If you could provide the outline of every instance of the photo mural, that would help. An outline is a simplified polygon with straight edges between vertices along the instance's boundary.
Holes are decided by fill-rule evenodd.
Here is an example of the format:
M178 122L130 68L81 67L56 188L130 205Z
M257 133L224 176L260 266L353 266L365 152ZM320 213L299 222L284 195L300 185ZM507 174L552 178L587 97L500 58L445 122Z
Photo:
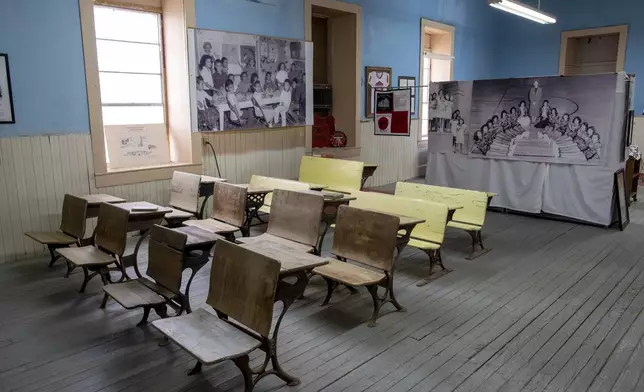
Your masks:
M193 125L193 131L218 131L313 125L312 74L312 43L303 41L247 34L197 29L190 32L189 36Z
M617 74L567 77L545 77L514 79L473 81L472 110L470 126L469 156L480 157L558 163L583 164L603 164L604 151L610 131L617 83Z
M452 82L432 83L429 88L428 95L428 110L429 120L428 137L429 143L440 143L444 144L434 151L438 152L447 152L451 151L455 153L467 154L466 136L468 135L468 127L470 120L472 93L472 88L473 82L469 81L461 81L459 82ZM447 138L441 138L442 135L447 135Z
M467 154L473 157L558 163L596 165L603 164L614 109L617 81L617 74L565 77L545 77L432 83L429 92L429 144L434 140L444 145L433 149L434 152Z

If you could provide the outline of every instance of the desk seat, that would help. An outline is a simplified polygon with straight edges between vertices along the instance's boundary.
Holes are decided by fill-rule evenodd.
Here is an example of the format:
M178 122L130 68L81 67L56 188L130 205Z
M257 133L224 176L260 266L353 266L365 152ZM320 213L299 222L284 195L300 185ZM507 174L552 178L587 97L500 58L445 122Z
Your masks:
M408 243L408 246L414 247L425 251L430 250L438 250L441 248L441 244L434 243L426 240L418 239L411 237Z
M386 276L383 272L375 271L346 262L334 260L327 264L316 268L313 271L314 273L346 284L352 286L363 286L376 284L383 280Z
M478 225L454 221L451 221L447 223L448 227L466 230L467 231L480 231L482 228L482 226Z
M68 248L58 249L57 252L66 259L77 266L100 266L110 264L116 262L116 258L115 257L100 250L93 246L84 246L86 247L72 248Z
M103 291L126 309L134 309L139 307L159 305L167 302L169 298L173 298L174 294L161 286L144 278L104 286Z
M201 220L191 220L184 222L184 225L197 227L212 233L220 234L228 234L233 233L239 230L239 227L234 226L211 218L207 219Z
M481 232L484 224L487 210L492 198L497 194L493 193L471 190L404 182L396 182L395 195L426 200L439 203L458 204L464 208L456 210L453 215L449 220L447 227L464 230L472 237L472 244L470 254L466 259L473 259L489 251L483 245Z
M258 236L252 237L247 237L241 238L237 240L243 244L248 244L259 245L264 242L275 244L281 248L285 248L290 249L294 252L303 253L309 253L313 251L313 247L308 245L286 239L269 234L265 233Z
M34 240L38 242L43 244L60 245L70 245L76 243L77 239L61 232L26 232L25 235Z
M199 309L190 314L179 317L163 319L154 321L152 325L198 360L201 364L210 365L226 360L238 358L248 354L261 346L261 342L211 313L203 309Z

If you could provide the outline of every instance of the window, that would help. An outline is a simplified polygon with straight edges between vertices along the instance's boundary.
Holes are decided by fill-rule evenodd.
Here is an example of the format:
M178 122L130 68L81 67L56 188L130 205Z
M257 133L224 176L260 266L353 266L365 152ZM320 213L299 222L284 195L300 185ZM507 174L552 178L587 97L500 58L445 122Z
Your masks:
M421 41L422 45L421 56L421 86L428 86L433 82L439 82L452 80L454 59L453 55L454 35L454 27L426 20L421 20ZM429 127L429 87L423 87L421 93L421 114L420 118L421 124L421 133L419 136L421 140L427 140Z
M157 13L96 5L94 9L94 16L103 125L164 124L165 120L162 65L161 15ZM106 142L106 160L109 164L107 146Z
M95 182L96 188L170 179L174 170L201 173L200 135L191 133L190 102L190 93L186 78L188 74L187 27L195 27L194 0L78 0L79 4L87 89L88 107ZM120 156L107 157L107 145L114 152L118 147ZM119 149L121 144L128 150Z

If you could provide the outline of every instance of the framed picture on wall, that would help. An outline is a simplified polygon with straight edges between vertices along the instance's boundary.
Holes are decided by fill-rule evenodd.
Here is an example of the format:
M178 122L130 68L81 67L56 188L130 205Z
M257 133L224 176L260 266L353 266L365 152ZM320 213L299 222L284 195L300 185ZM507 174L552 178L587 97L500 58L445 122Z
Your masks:
M625 172L623 168L622 168L615 172L614 177L614 190L615 196L617 200L617 210L619 222L619 228L623 231L630 221L628 206L628 198L625 180Z
M411 91L411 115L415 115L416 101L416 78L411 76L398 76L398 88L409 88Z
M13 104L10 73L9 67L8 55L0 52L0 123L15 123L14 111Z
M392 69L388 67L381 67L367 66L365 69L365 117L370 118L374 116L375 108L375 96L374 92L376 89L381 90L388 89L392 83Z
M284 127L299 127L314 124L313 103L313 42L276 37L202 29L189 29L188 34L192 131L197 132L213 132Z

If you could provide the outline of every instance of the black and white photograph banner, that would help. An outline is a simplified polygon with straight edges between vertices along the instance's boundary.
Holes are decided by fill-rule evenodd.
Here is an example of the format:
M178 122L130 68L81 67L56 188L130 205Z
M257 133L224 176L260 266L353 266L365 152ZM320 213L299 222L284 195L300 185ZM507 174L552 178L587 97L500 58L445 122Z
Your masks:
M428 130L428 148L430 152L467 154L468 127L470 120L473 81L461 81L459 82L435 82L430 84L426 98L429 121Z
M472 97L471 130L470 135L469 156L477 157L556 163L598 165L604 164L614 107L617 81L617 74L565 77L543 77L516 79L474 81Z
M189 29L189 47L192 130L202 132L287 127L313 125L313 81L312 68L313 46L311 42L264 36L200 29Z

